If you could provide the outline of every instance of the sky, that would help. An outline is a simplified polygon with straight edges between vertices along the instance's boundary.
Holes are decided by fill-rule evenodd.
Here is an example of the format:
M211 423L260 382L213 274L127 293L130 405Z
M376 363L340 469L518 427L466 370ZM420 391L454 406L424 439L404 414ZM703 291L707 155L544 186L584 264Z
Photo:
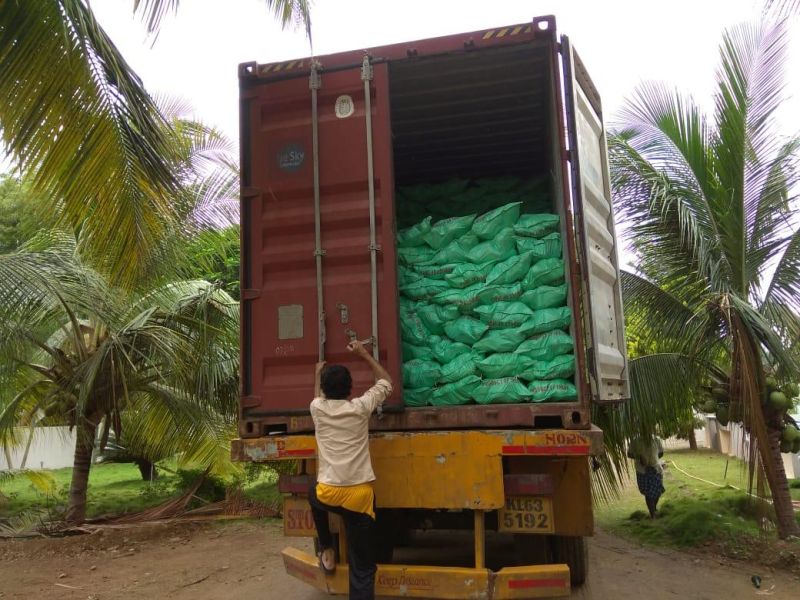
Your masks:
M640 81L665 80L701 99L710 98L722 29L758 15L761 3L755 0L504 0L405 0L397 3L384 0L315 0L312 9L312 32L315 54L319 55L525 22L538 15L555 14L559 31L569 36L582 58L602 96L607 120L612 117ZM132 0L90 0L96 16L152 93L181 97L194 107L196 117L225 131L235 143L238 139L237 64L250 61L265 63L308 56L310 48L302 29L281 31L262 0L182 0L177 14L167 17L155 42L147 35L145 25L132 15ZM789 133L800 129L800 78L790 84L791 99L782 119ZM800 72L800 53L793 50L788 72Z

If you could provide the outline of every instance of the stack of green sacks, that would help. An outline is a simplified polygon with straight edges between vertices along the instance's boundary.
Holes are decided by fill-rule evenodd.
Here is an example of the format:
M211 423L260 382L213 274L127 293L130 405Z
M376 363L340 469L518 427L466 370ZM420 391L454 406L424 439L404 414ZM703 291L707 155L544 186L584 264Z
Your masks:
M406 406L539 402L576 401L577 395L572 379L576 368L572 337L567 332L572 320L568 305L559 217L547 212L525 213L525 207L543 207L547 204L537 197L514 195L515 189L529 184L518 183L493 198L520 198L483 212L434 220L430 214L398 233L397 242L399 260L400 318L403 347L403 375L404 397ZM462 195L473 189L491 188L492 183L483 180L462 189ZM463 212L469 203L450 202L450 214ZM453 193L453 182L439 186L443 193ZM437 186L428 186L429 202L436 204L432 190Z

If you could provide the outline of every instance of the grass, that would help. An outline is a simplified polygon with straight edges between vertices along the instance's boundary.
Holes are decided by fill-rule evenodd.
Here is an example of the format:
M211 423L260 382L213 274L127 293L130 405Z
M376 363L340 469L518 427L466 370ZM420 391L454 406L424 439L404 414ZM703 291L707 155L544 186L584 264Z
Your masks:
M192 473L179 476L160 469L158 481L152 483L143 481L136 465L127 463L94 464L91 469L87 497L87 516L116 515L141 511L159 504L178 493L194 478ZM56 483L52 493L45 494L35 488L27 478L19 477L0 485L0 518L7 518L31 509L46 508L57 511L65 506L71 475L71 468L48 471ZM255 473L250 473L244 485L246 494L249 498L271 504L279 497L276 484L277 474L265 469ZM213 491L214 485L206 485L209 494L218 494L213 499L218 499L219 490Z
M648 544L681 547L697 546L708 543L720 543L737 547L753 537L764 537L763 523L767 522L772 513L771 505L746 495L748 474L745 463L718 453L701 451L668 451L664 458L668 465L663 479L666 491L659 504L660 516L655 520L649 519L643 498L636 487L635 476L618 501L598 507L595 520L603 528ZM800 499L800 485L791 489L794 499Z

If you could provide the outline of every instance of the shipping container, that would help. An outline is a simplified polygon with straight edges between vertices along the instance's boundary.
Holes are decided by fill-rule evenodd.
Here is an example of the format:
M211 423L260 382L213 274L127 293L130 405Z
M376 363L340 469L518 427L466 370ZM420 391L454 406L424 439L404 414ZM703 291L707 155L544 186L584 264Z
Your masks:
M380 565L377 592L388 595L515 598L569 595L569 585L583 582L586 572L584 537L593 532L588 456L602 452L602 432L590 423L591 405L624 403L629 394L617 251L601 98L567 36L557 36L555 18L546 15L527 23L352 52L266 64L244 63L239 66L241 131L241 379L240 438L233 443L233 458L244 461L299 460L297 474L281 477L286 535L314 536L304 495L314 478L316 449L308 407L313 395L315 362L344 363L353 373L355 394L372 384L372 373L345 350L348 340L371 338L374 355L388 368L396 384L394 394L370 425L379 524L412 529L422 518L428 527L464 527L474 529L475 565L470 570ZM577 400L570 402L411 407L404 406L396 237L405 186L502 177L544 180L551 213L559 214L575 352ZM486 571L483 534L487 528L514 533L524 568ZM346 593L346 574L327 578L315 569L314 556L289 548L283 553L288 572L327 592ZM530 566L539 551L544 542L551 565ZM401 582L413 576L428 583L414 591ZM462 215L464 209L454 201L443 209ZM391 546L392 533L380 537Z

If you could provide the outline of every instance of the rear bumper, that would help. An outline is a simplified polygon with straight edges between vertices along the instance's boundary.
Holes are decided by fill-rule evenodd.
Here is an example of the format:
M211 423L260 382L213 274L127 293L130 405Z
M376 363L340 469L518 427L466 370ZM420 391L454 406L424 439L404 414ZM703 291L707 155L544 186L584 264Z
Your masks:
M570 577L569 568L563 564L503 568L496 572L486 569L401 565L379 565L376 577L376 596L392 596L462 600L467 599L493 600L564 597L570 595ZM286 573L326 593L344 595L348 593L348 566L340 564L333 575L327 576L320 570L317 558L309 553L290 547L282 552Z

